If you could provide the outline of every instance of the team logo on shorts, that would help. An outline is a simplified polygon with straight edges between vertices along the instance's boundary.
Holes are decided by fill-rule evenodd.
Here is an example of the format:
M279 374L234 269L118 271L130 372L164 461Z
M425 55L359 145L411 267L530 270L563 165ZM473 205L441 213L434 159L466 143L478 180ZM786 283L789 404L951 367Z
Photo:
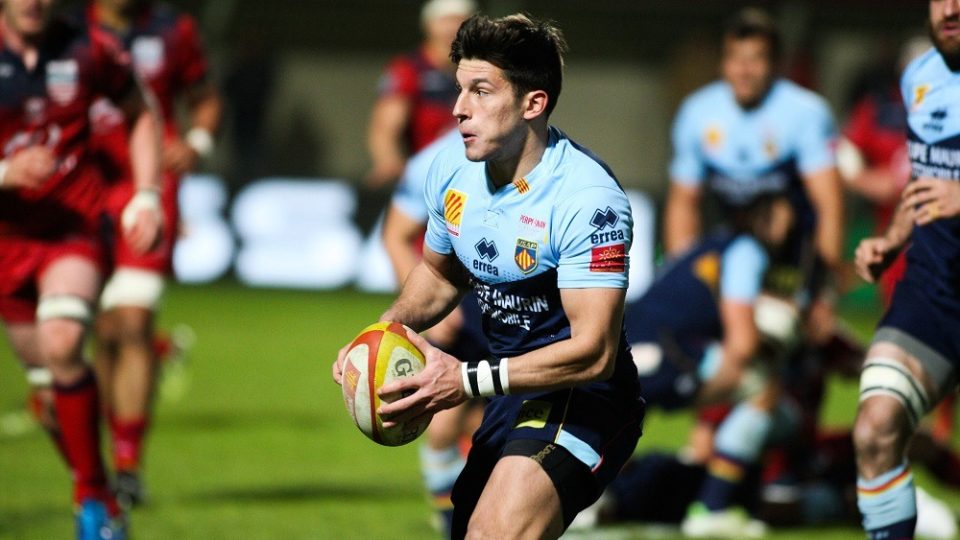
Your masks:
M466 202L468 198L466 194L457 190L449 189L444 197L444 216L447 230L453 236L460 237L460 227Z
M527 428L540 429L546 426L553 405L549 401L531 400L525 400L522 404L517 414L514 429L523 428Z
M538 265L538 243L521 239L517 239L515 254L515 261L519 269L526 274L535 270Z
M625 244L620 243L606 246L601 246L592 248L591 253L590 272L624 273L626 266L626 255Z
M711 289L714 290L719 286L720 260L716 252L709 252L696 259L693 264L693 274Z
M78 65L76 60L70 59L68 60L52 61L47 64L46 82L48 95L56 102L62 105L70 102L77 96L78 86Z
M147 36L135 39L131 46L131 54L134 65L138 73L145 77L151 78L157 75L163 69L165 59L163 43L161 38L154 36Z

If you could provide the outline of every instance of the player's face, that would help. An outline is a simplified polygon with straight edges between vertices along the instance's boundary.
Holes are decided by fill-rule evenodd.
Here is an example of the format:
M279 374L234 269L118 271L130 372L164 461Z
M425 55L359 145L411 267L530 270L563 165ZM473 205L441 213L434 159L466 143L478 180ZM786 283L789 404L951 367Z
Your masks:
M466 157L472 161L495 161L509 159L521 150L525 137L525 125L522 105L523 99L517 97L513 86L505 77L501 69L486 61L471 59L464 59L459 62L456 77L460 91L453 112L459 123L459 129L466 147Z
M931 38L939 52L947 59L951 59L955 62L960 62L960 0L930 0L929 7L930 16L929 27Z
M769 43L763 37L750 37L741 39L727 38L724 44L724 50L721 69L723 77L731 86L736 100L741 106L749 107L758 104L769 88L773 79L774 69Z
M15 32L28 39L38 37L45 28L52 15L55 0L2 0L3 14L6 24Z

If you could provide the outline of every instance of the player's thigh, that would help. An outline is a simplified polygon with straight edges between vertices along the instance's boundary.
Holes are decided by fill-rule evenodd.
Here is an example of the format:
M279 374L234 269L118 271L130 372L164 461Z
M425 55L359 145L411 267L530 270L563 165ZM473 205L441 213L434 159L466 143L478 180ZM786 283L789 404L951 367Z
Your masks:
M552 480L539 463L528 457L514 455L501 458L497 463L481 495L468 526L467 539L482 538L557 538L563 533L563 518L560 498Z
M38 282L39 298L37 324L38 347L44 362L53 369L55 378L72 378L77 370L73 369L68 373L57 370L67 365L78 365L81 361L81 347L86 328L92 315L92 307L99 284L99 270L94 260L78 255L66 255L50 262L40 276Z
M76 297L91 304L96 297L100 282L100 272L95 262L89 258L78 255L67 255L51 262L44 270L39 279L38 288L40 297L51 296L63 296Z
M25 367L42 366L42 362L38 346L37 339L36 325L33 323L6 323L5 328L9 342L18 358Z

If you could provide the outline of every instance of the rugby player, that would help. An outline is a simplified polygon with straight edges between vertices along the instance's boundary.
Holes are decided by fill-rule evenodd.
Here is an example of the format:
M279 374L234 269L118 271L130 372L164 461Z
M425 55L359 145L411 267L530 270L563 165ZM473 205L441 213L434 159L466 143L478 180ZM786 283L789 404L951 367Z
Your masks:
M688 97L679 109L672 131L674 155L670 167L671 182L665 209L664 239L667 252L673 256L683 252L701 236L701 203L707 190L725 211L738 206L760 193L774 192L789 195L797 217L788 248L772 261L765 289L778 295L793 298L800 309L806 311L806 331L815 345L827 342L833 331L833 313L828 284L841 259L843 224L843 191L834 162L835 125L829 107L821 97L777 76L781 37L771 18L762 11L750 9L738 13L728 22L723 36L722 80L711 83Z
M890 306L878 325L861 374L860 402L854 427L858 472L858 504L863 517L863 525L869 539L913 539L917 520L916 491L905 451L918 422L934 406L957 388L957 364L960 360L960 310L960 182L960 24L960 0L929 0L929 30L934 47L910 63L902 76L901 91L907 113L907 137L912 179L903 192L897 211L885 235L862 240L856 251L857 272L867 281L874 282L902 249L906 248L907 267L902 281L896 286Z
M380 391L411 393L382 407L380 413L389 422L427 422L432 415L477 395L490 398L464 469L454 488L453 538L557 538L581 509L592 503L631 455L641 431L643 404L621 321L633 222L628 199L606 166L547 122L561 90L564 42L559 29L519 14L497 19L474 15L460 27L452 48L460 93L453 111L466 147L466 163L457 148L441 152L432 166L425 189L429 213L423 258L408 276L400 296L381 318L410 326L409 337L427 356L426 370ZM494 359L465 363L438 350L413 331L427 329L455 307L468 287L476 294ZM332 368L334 379L340 383L344 346ZM474 269L473 260L490 261L489 266Z
M51 370L54 393L54 408L63 454L72 474L78 539L124 538L123 518L109 489L99 447L99 408L96 378L83 360L82 347L100 285L102 248L96 235L104 188L102 179L90 156L88 111L95 97L106 94L124 109L130 131L129 142L136 191L123 210L123 239L134 252L145 253L158 242L162 219L156 199L160 158L159 116L149 105L153 99L137 82L120 48L109 35L53 17L54 0L3 0L0 21L0 273L0 312L12 344L20 358L37 360Z
M400 177L408 157L420 151L454 125L449 113L457 94L452 66L448 60L450 45L460 24L477 10L473 0L427 0L421 10L421 25L424 36L423 44L417 51L394 58L387 67L378 83L378 97L371 114L367 132L367 144L372 163L366 182L374 188L392 184Z
M107 99L98 100L90 110L95 151L109 186L105 214L112 225L111 254L112 272L103 289L95 330L96 344L95 363L105 408L109 413L118 500L127 508L143 501L143 489L140 473L143 442L150 423L151 405L158 372L158 359L155 346L155 321L166 278L170 273L178 220L177 194L181 176L195 169L200 159L209 156L213 149L213 134L219 125L222 107L218 92L209 77L207 61L194 18L150 0L96 0L82 7L77 18L97 29L114 35L126 50L137 73L156 95L163 121L162 175L159 199L167 225L160 246L149 253L136 253L119 239L123 206L133 193L124 114ZM177 123L175 105L178 100L185 102L191 124L184 132Z

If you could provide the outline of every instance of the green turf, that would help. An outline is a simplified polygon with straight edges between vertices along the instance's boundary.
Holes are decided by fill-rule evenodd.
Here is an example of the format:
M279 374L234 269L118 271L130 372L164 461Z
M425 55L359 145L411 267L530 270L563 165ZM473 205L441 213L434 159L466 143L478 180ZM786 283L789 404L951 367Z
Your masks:
M349 292L317 293L245 289L229 283L199 288L172 286L163 313L162 327L184 322L195 330L198 339L189 359L188 386L179 401L161 400L149 444L146 476L152 504L133 513L132 526L137 539L350 539L435 539L417 471L416 445L385 449L365 439L353 426L342 405L339 389L330 379L329 366L338 348L385 309L390 298ZM34 539L69 538L72 532L68 477L44 436L35 429L19 436L0 435L0 538ZM640 448L676 448L682 442L688 416L650 416ZM26 387L5 343L0 343L0 414L19 409ZM855 405L855 388L849 383L832 384L826 415L830 424L849 424ZM831 528L779 533L771 538L862 538L851 529ZM863 330L871 318L869 314L857 321ZM635 536L634 530L619 530L623 537ZM949 495L951 504L960 503L960 496Z

